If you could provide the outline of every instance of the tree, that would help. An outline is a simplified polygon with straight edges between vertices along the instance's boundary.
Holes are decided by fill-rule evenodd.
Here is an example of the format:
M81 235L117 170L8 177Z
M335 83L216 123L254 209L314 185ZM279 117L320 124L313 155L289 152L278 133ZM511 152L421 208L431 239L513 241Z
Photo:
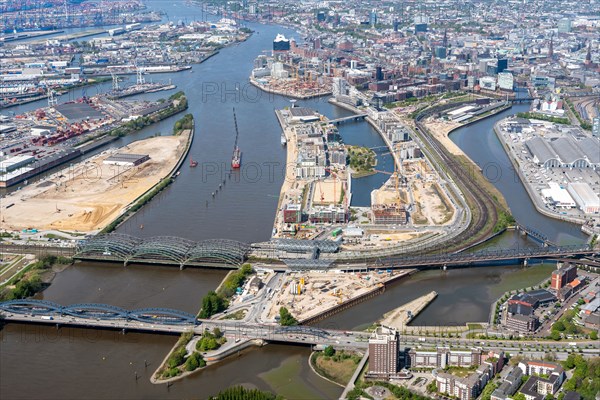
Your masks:
M562 322L564 321L559 320L552 326L552 330L561 331L561 332L565 330L565 324Z
M551 338L556 341L559 341L561 338L561 336L559 332L555 330L552 330L551 334Z
M437 392L437 386L436 381L431 381L426 387L427 392L429 393L433 393Z
M299 323L298 322L285 307L281 307L279 312L280 316L280 321L279 321L281 326L289 326L296 325Z
M198 368L199 364L198 361L194 355L195 354L197 354L198 353L194 353L193 355L189 356L185 363L185 369L188 371L193 371Z
M330 357L334 355L335 353L335 349L330 345L326 347L323 352L324 355Z
M524 394L522 393L518 393L516 394L512 397L513 399L514 400L527 400Z
M217 339L222 337L223 335L223 333L221 331L218 327L215 327L213 330L213 334Z
M595 330L593 330L590 335L590 339L593 340L598 340L598 332Z

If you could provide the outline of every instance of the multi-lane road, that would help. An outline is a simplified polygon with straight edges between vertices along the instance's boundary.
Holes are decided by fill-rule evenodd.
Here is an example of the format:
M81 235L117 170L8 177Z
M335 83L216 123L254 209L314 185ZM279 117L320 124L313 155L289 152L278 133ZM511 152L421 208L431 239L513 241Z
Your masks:
M5 321L101 329L114 329L126 331L137 331L149 333L176 334L191 331L200 335L205 329L212 330L217 327L229 338L233 338L236 343L254 339L260 339L270 342L305 344L312 346L324 346L331 345L338 348L348 348L364 350L368 347L369 332L360 331L346 331L300 326L282 327L282 326L230 320L198 320L198 324L163 324L117 319L104 320L56 315L37 315L4 313L0 314ZM500 349L511 354L521 353L526 356L541 357L549 352L553 353L559 358L564 358L570 352L577 351L587 355L600 355L600 348L596 342L582 340L566 342L531 340L483 340L476 339L423 337L416 335L401 335L401 346L413 348L433 348L439 346L446 346L456 348L464 348L479 347L485 350Z

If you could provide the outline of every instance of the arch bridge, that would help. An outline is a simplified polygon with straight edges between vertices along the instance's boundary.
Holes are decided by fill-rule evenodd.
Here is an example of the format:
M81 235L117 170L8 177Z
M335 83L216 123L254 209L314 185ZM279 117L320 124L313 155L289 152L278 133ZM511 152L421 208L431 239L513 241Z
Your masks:
M186 266L209 266L235 268L239 267L246 259L250 246L246 243L225 239L213 239L196 242L182 238L167 236L162 236L146 238L141 238L115 233L97 235L81 242L77 247L73 258L82 260L109 261L122 262L125 266L131 262L166 264L176 264L182 269Z
M194 315L182 311L164 308L145 308L133 310L128 310L115 306L104 304L86 303L63 306L53 302L43 300L27 299L21 300L13 300L0 303L0 310L10 313L19 314L25 314L35 316L68 316L93 320L121 320L145 322L162 325L171 325L198 324L198 320Z

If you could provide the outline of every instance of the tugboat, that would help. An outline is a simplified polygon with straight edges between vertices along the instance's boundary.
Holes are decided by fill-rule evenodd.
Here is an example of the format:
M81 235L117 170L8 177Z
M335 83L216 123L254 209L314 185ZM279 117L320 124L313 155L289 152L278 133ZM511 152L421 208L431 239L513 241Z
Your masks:
M241 165L241 151L237 145L239 134L236 116L235 111L235 107L233 110L234 123L236 134L234 148L231 163L232 168L235 169L239 169Z

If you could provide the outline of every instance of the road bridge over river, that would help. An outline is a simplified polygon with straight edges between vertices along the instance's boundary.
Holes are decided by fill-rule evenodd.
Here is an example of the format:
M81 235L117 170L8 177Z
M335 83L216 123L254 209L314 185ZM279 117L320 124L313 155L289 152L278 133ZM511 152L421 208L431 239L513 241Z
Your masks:
M134 331L148 333L177 335L191 331L197 334L218 327L228 338L240 339L240 343L253 339L261 339L268 342L291 343L322 347L331 345L337 348L368 349L369 332L360 331L347 331L306 326L284 326L265 324L256 324L231 320L218 320L196 319L193 315L181 311L156 308L128 311L114 306L99 304L79 304L68 306L62 306L48 301L27 299L10 301L0 303L0 318L5 322L45 324L50 326L118 330L123 332ZM428 346L443 346L480 347L485 350L490 349L500 349L534 355L541 352L539 339L512 341L505 339L486 339L485 343L475 339L461 338L425 337L421 335L401 334L402 345L407 347ZM577 348L584 354L598 355L600 350L593 341L573 340L568 343L551 341L543 342L545 350L565 355Z

